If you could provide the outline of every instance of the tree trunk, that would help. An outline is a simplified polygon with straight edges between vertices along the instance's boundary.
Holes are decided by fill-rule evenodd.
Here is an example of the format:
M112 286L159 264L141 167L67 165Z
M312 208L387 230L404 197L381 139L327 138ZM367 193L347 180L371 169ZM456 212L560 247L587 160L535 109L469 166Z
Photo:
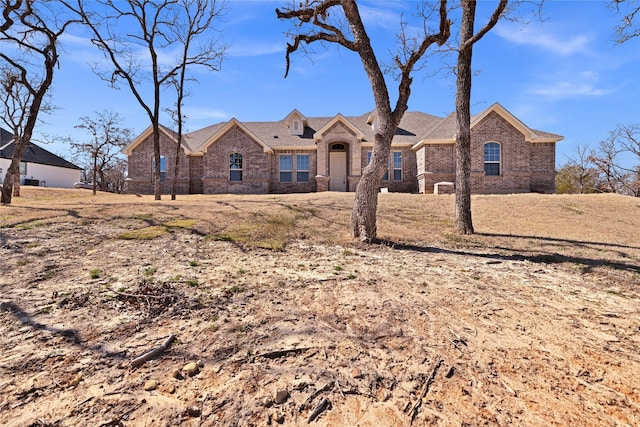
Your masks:
M4 182L0 196L0 203L5 204L11 204L13 196L20 197L20 164L22 156L22 153L28 141L23 137L18 138L14 138L14 150L10 165L5 176ZM30 140L30 133L28 137Z
M96 197L97 191L97 152L93 157L93 163L92 190L92 194Z
M153 185L154 183L154 200L161 200L161 168L160 143L159 145L160 134L158 122L158 118L156 115L154 118L155 122L153 124L153 136L154 158Z
M473 234L474 230L472 222L471 205L471 143L470 120L470 105L472 74L471 64L473 43L465 43L473 37L476 1L471 1L463 2L460 35L460 49L458 54L456 90L456 117L457 125L455 146L456 162L455 217L455 231L461 234Z
M14 197L20 197L20 189L21 191L20 182L20 175L19 173L14 175L13 198Z
M390 151L390 142L384 143L384 137L377 134L371 158L370 164L363 169L361 177L356 189L355 197L352 212L352 228L353 236L366 243L373 243L377 237L377 230L376 226L377 218L377 206L379 190L381 182L388 165L388 159Z

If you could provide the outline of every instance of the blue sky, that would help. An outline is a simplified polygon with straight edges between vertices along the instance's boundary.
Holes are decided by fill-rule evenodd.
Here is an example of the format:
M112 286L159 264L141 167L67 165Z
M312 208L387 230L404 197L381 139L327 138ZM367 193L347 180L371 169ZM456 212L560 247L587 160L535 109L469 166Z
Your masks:
M613 29L617 20L602 0L584 1L545 1L542 21L533 20L527 24L503 21L475 46L473 66L478 73L473 82L472 114L478 113L497 101L531 127L563 135L566 139L558 144L557 163L561 164L574 154L577 145L595 145L619 124L640 123L640 39L634 39L622 45L615 45ZM223 23L219 23L222 40L230 46L220 72L207 73L194 69L192 75L200 82L191 86L192 95L185 102L188 130L194 130L234 117L241 121L269 121L282 119L294 108L308 116L359 115L373 109L373 96L357 54L335 46L317 47L310 57L300 54L293 55L290 76L284 79L286 34L291 24L276 19L274 10L289 1L230 1ZM95 112L111 109L125 117L124 125L139 133L149 126L149 119L127 88L112 90L90 70L88 61L101 58L81 30L74 30L64 40L65 53L55 79L52 102L58 109L54 114L42 117L47 122L38 127L35 138L44 134L81 140L87 136L75 127L81 116L95 116ZM445 71L446 59L435 56L427 58L428 66L415 73L409 110L445 116L454 110L455 84L453 75ZM412 27L411 15L417 2L379 1L361 1L360 8L380 63L388 63L402 13ZM479 4L478 27L496 2L482 0ZM46 147L70 160L69 148L57 142ZM390 79L389 86L393 100L396 86ZM174 101L166 97L163 106L170 107Z

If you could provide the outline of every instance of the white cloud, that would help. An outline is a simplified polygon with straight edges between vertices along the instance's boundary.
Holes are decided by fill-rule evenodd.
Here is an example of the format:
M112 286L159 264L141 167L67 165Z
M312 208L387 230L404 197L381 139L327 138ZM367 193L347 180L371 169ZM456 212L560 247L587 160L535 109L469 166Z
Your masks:
M569 31L565 29L562 35L553 33L553 28L548 25L544 25L540 26L530 25L523 28L513 24L498 25L493 32L500 37L508 41L517 45L527 45L546 50L558 55L565 56L586 53L589 45L592 40L590 36L583 34L566 35Z
M365 27L377 26L386 29L396 31L399 27L401 19L400 14L392 11L388 8L389 4L387 3L381 4L386 8L372 7L364 5L359 6L359 10ZM372 4L380 5L378 2Z
M268 55L278 53L284 53L286 46L284 39L282 42L262 43L254 40L247 42L234 42L227 51L226 54L230 57L251 57Z
M185 106L183 109L188 121L206 121L210 122L212 120L227 120L231 118L231 115L222 110L218 109L213 109L205 107L191 107Z
M614 90L598 88L589 83L585 83L565 81L561 81L547 87L541 87L532 89L530 93L554 98L558 99L563 98L568 98L584 96L601 96L608 95L614 92Z

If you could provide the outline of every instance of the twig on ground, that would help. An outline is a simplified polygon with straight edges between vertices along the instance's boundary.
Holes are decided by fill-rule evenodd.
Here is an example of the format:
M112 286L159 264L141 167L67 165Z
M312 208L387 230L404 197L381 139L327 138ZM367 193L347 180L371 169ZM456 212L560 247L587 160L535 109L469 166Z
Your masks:
M334 382L330 382L326 384L326 385L319 389L315 391L301 404L299 408L299 412L301 412L308 407L311 402L316 397L321 393L329 390L334 386Z
M139 367L147 361L152 359L158 356L164 352L167 348L171 346L172 342L176 339L175 335L171 334L160 346L134 359L131 363L131 367Z
M330 406L330 401L326 398L324 398L311 414L307 422L310 423L314 421L322 412Z
M418 413L420 407L423 402L423 400L428 392L430 386L433 382L437 371L444 361L441 358L435 365L431 373L426 382L423 390L417 401L411 410L410 415L410 425L412 425L414 420Z
M264 353L257 356L271 359L275 359L286 355L292 353L300 353L305 352L313 348L311 347L303 347L299 348L294 348L290 349L276 350Z

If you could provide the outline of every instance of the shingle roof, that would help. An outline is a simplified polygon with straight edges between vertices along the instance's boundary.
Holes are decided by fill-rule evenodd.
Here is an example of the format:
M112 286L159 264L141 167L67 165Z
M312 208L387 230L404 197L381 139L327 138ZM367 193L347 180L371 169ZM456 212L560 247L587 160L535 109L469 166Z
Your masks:
M0 128L0 148L11 141L13 138L13 133L9 132L4 129Z
M359 116L350 116L344 117L339 114L331 117L308 117L296 110L294 110L282 120L270 122L241 122L233 119L215 124L183 135L183 145L188 153L202 153L213 138L220 137L220 133L231 127L234 123L243 127L267 149L313 149L316 145L314 135L332 122L338 120L345 120L347 126L360 135L362 144L370 144L374 143L375 132L369 121L373 113L368 112ZM456 122L454 113L443 118L420 112L405 112L393 140L394 145L410 145L415 147L430 141L454 141L456 132ZM536 137L534 142L557 141L561 140L562 136L546 132L530 129L496 102L491 106L472 118L472 126L474 120L480 119L489 112L494 111L519 124L523 131ZM302 135L292 135L289 130L288 123L292 115L298 115L304 119L306 125ZM142 140L144 133L125 150L130 149ZM175 138L176 134L168 128L162 127L166 132Z
M23 149L21 160L25 162L41 164L71 169L83 169L39 146L31 142ZM12 135L8 143L3 139L3 145L0 145L0 158L12 159L15 147Z
M266 145L274 149L285 148L306 148L315 147L314 134L336 117L306 117L306 126L302 135L292 135L289 130L285 119L273 122L240 122ZM413 144L418 141L420 137L442 120L442 118L419 112L406 112L397 130L393 142L397 144ZM199 130L185 134L183 143L192 151L201 151L205 143L225 126L229 122L221 122ZM347 121L365 135L363 142L374 142L374 130L367 122L370 112L362 115L345 117Z

